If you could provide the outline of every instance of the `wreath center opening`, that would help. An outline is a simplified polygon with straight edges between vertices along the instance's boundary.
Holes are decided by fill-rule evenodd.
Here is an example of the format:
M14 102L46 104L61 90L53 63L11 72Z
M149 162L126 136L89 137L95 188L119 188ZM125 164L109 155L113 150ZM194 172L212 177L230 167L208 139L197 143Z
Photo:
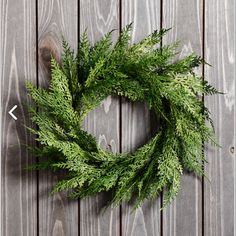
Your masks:
M83 129L90 134L95 137L98 145L104 150L109 152L118 153L132 153L142 146L149 142L155 135L160 127L160 117L154 111L149 109L147 103L142 101L132 101L127 98L115 95L111 95L101 102L100 106L99 106L88 113L83 121Z

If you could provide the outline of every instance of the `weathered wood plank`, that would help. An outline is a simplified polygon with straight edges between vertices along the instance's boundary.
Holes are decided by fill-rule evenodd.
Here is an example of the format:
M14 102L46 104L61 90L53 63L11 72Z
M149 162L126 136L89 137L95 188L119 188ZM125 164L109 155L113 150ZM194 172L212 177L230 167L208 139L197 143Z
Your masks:
M218 89L226 93L225 95L221 95L206 97L205 101L211 112L215 124L216 136L222 148L217 149L209 147L206 151L206 156L209 163L206 167L206 173L211 182L205 180L204 185L204 227L205 235L211 236L215 236L219 235L224 236L236 235L235 203L236 193L235 178L236 174L235 157L235 103L235 18L235 1L231 0L227 1L215 0L206 1L205 12L205 55L206 59L213 67L205 66L205 78Z
M77 13L78 5L78 0L72 0L67 1L59 0L51 1L43 0L38 0L38 44L39 66L39 86L46 86L50 78L50 57L51 53L59 62L62 51L61 44L62 35L67 40L72 47L77 48L78 34L78 11ZM39 171L39 235L78 235L78 201L68 200L63 193L59 193L49 196L49 192L58 179L58 175L54 175L49 171Z
M130 102L123 98L122 103L122 152L131 152L146 143L150 139L157 121L152 119L153 117L146 105L140 102ZM122 23L123 27L133 21L133 32L132 34L133 42L137 42L149 34L154 30L160 28L160 1L150 0L134 1L136 0L122 0ZM126 204L122 204L122 236L152 236L160 235L160 198L159 198L152 202L146 202L139 208L135 211L131 213L132 209L132 205Z
M100 235L104 236L108 235L113 236L119 235L120 228L119 217L119 208L112 209L108 209L104 212L102 212L102 208L110 197L110 193L101 193L101 194L81 200L80 207L80 234L84 236L95 236ZM119 99L114 97L108 97L98 108L88 114L88 115L84 122L85 129L96 137L98 142L103 148L109 150L107 151L119 152ZM92 43L101 38L104 34L113 29L118 29L119 27L118 15L119 9L118 0L104 0L106 1L93 0L89 1L85 0L80 0L80 28L82 33L87 28L88 35ZM118 31L114 35L116 38Z
M167 208L163 212L163 235L179 236L182 235L202 235L202 195L201 180L194 175L193 174L185 173L181 182L181 189L175 201ZM203 9L201 0L196 1L192 0L188 1L180 0L163 1L163 27L168 28L172 27L172 29L164 39L164 44L173 42L177 40L181 40L180 51L180 57L188 55L193 51L201 55L202 51L202 13ZM201 70L198 71L201 75Z
M35 34L35 1L29 1L25 0L15 1L3 0L0 4L1 23L0 32L0 52L1 69L0 73L1 89L1 157L1 192L1 211L0 234L6 236L12 236L16 235L27 236L32 236L37 234L37 196L36 173L22 169L33 162L32 156L27 152L25 147L20 147L21 144L32 144L32 138L26 130L23 125L31 126L27 110L24 105L29 102L26 95L25 81L29 80L36 83L36 70L35 45L36 41ZM18 106L14 113L19 118L15 121L8 113L14 105Z

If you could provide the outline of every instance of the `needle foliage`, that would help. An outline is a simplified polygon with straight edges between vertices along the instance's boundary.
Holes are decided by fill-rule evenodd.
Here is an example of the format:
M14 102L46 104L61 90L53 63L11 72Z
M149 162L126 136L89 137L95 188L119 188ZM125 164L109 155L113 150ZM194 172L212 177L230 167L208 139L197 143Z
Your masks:
M177 43L160 47L160 42L168 30L155 31L136 44L130 44L132 26L128 25L124 28L116 42L112 43L112 32L110 32L93 45L89 41L86 32L81 36L78 53L74 54L67 43L63 42L64 52L60 66L53 58L51 64L52 77L48 89L38 88L31 84L27 84L28 92L36 105L29 108L33 123L37 125L38 129L29 129L37 135L37 140L41 145L37 148L32 148L35 155L39 157L39 162L31 167L37 169L66 170L66 177L54 186L53 192L66 190L69 196L76 198L83 198L104 191L112 190L113 196L111 203L117 205L124 201L135 200L135 207L139 206L145 199L155 199L164 189L164 207L176 196L180 188L180 179L184 169L195 173L199 176L203 175L204 156L202 150L203 143L213 141L213 127L207 123L212 124L209 112L202 101L200 96L216 94L217 90L195 73L195 69L205 62L198 56L193 54L177 60ZM104 151L98 146L94 137L83 130L82 123L86 115L95 108L109 95L118 95L123 96L133 101L143 101L160 116L161 126L157 133L149 142L132 153L120 153L116 154Z

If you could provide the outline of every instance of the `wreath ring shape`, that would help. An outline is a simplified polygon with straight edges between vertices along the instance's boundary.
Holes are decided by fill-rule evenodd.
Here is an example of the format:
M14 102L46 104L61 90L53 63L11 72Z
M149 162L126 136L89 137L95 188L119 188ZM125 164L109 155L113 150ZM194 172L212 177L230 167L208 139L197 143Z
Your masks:
M35 155L39 157L39 161L31 167L37 169L66 170L66 177L58 182L54 187L52 192L67 190L69 196L76 198L82 198L99 192L112 190L111 204L118 205L123 201L135 201L134 207L138 206L146 199L153 199L164 190L164 207L176 196L180 186L180 180L183 170L193 171L199 176L204 175L203 166L205 161L202 149L202 143L211 141L214 145L213 126L208 111L201 99L202 95L218 94L217 90L195 73L195 69L205 62L199 56L192 54L181 59L175 61L177 43L160 47L161 40L168 30L155 31L151 34L136 44L130 44L132 25L124 27L115 45L111 41L112 32L107 33L103 38L93 45L89 42L86 31L82 34L79 44L78 53L75 55L67 43L63 42L64 51L60 65L53 59L51 60L52 78L48 89L38 88L31 84L27 84L28 91L35 104L29 108L33 123L37 125L37 129L28 128L36 135L41 147L31 147ZM82 129L82 123L85 116L102 102L108 95L117 95L125 97L133 101L144 101L160 116L161 126L157 133L149 142L132 153L120 153L116 154L102 150L97 144L95 138Z

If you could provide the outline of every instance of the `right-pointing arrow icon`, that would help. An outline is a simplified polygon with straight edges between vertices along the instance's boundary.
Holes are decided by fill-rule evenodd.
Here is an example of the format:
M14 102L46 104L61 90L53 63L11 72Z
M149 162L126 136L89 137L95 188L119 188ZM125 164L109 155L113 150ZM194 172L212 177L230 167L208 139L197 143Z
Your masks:
M17 105L15 105L8 113L11 115L13 119L17 120L17 118L13 113L13 112L17 107Z

